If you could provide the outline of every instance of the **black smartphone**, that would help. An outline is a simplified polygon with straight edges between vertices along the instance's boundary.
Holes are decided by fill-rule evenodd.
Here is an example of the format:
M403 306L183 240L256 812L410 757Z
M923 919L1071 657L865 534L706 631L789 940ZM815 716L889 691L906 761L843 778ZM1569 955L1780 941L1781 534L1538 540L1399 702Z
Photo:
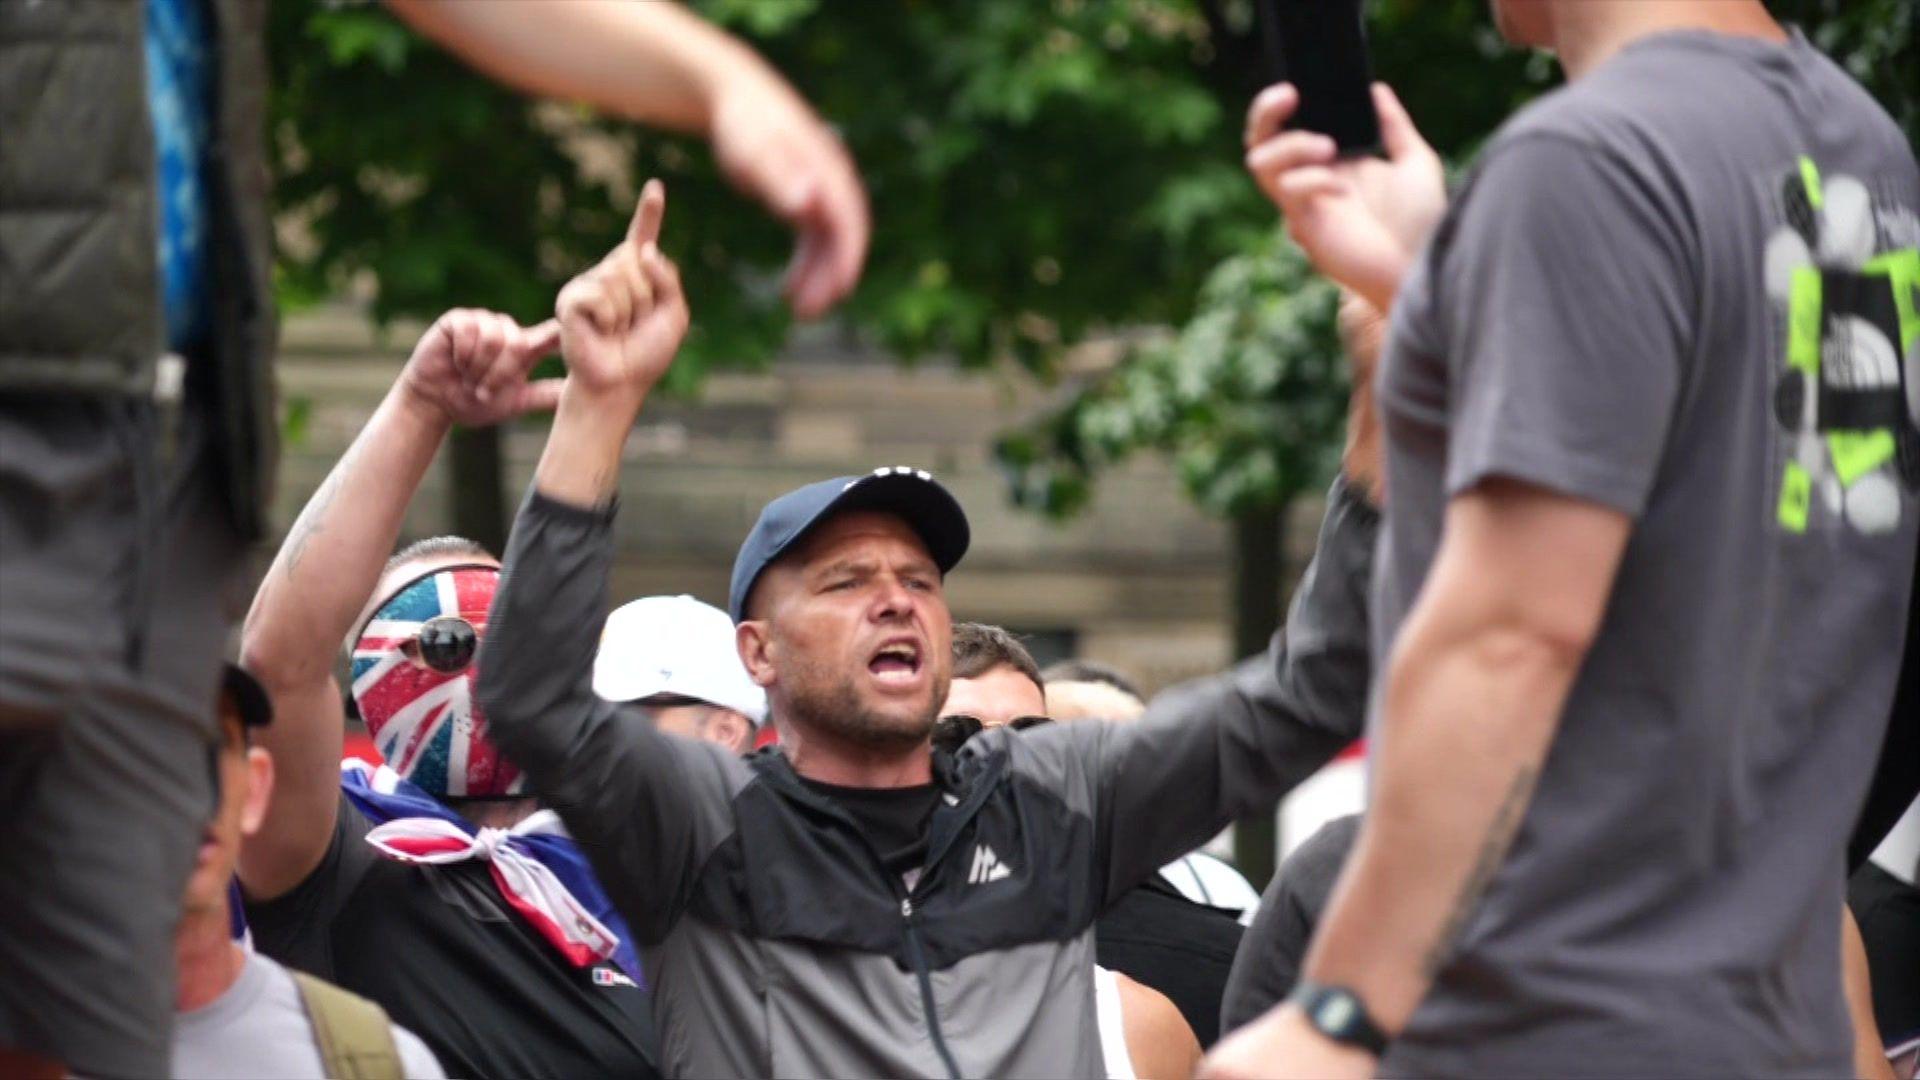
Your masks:
M1364 24L1364 0L1260 0L1260 18L1273 81L1288 80L1300 91L1300 106L1287 126L1333 137L1343 157L1380 151L1379 121L1371 98L1371 69Z

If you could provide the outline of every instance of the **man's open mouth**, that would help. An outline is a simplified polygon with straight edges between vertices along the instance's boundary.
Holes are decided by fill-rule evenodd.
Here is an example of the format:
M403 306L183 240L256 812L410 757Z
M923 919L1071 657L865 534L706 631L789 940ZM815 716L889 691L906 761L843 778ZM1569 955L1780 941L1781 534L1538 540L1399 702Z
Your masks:
M921 669L923 658L919 642L909 639L896 639L883 644L869 660L869 669L882 683L910 683L917 677Z

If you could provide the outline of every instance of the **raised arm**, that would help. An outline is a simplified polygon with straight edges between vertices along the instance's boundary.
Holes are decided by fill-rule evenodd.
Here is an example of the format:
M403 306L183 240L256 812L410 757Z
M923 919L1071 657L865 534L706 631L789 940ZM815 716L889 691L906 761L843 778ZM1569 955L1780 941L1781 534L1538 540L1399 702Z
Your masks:
M559 383L527 383L526 371L558 342L555 323L524 330L504 314L458 309L441 317L422 338L392 389L296 520L255 597L243 631L242 660L272 695L276 719L257 736L276 760L276 793L263 828L242 849L238 872L249 895L261 900L278 896L302 881L324 855L333 831L339 796L339 764L345 720L340 689L333 675L335 656L368 600L396 539L408 504L453 422L484 425L536 408L552 408Z
M1381 454L1372 383L1381 341L1382 319L1372 306L1350 293L1341 307L1341 329L1354 387L1348 410L1348 441L1340 479L1331 488L1314 558L1297 586L1284 629L1275 635L1268 652L1222 675L1196 681L1158 696L1143 719L1123 726L1064 726L1095 745L1073 751L1093 757L1100 841L1107 852L1108 895L1116 895L1218 832L1228 821L1265 810L1364 732L1368 686L1372 677L1367 604L1379 518Z
M516 521L478 664L478 694L502 751L526 772L536 793L561 814L643 945L663 938L685 904L693 870L725 835L729 798L745 777L745 766L715 745L664 736L631 708L609 705L591 692L591 667L607 607L607 583L614 553L612 523L622 447L640 407L671 361L687 328L688 313L676 270L657 248L665 191L653 180L646 186L626 240L595 267L575 279L559 294L558 311L568 377L532 490Z
M1370 665L1366 600L1380 515L1342 478L1332 489L1314 558L1296 590L1286 624L1266 654L1247 660L1229 672L1175 687L1156 697L1140 720L1124 725L1057 725L1058 736L1092 741L1075 752L1091 756L1096 808L1096 840L1105 854L1107 896L1115 896L1152 874L1158 867L1206 841L1232 820L1267 809L1364 733ZM1033 743L1053 731L1032 732Z
M854 288L865 256L870 226L865 194L845 148L791 87L747 46L668 0L544 0L515 3L387 0L388 6L412 26L499 80L538 94L575 99L639 121L707 136L728 179L800 234L788 280L788 296L796 312L806 318L819 315Z

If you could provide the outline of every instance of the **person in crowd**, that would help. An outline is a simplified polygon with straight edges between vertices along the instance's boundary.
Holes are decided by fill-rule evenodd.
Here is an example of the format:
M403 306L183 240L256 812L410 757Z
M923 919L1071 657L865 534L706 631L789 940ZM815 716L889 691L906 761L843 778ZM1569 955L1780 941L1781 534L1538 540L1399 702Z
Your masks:
M1879 845L1849 879L1848 904L1858 923L1862 965L1870 978L1872 1014L1882 1038L1884 1052L1900 1080L1910 1080L1920 1069L1920 800L1915 800Z
M1221 1036L1234 1032L1286 1000L1296 986L1308 946L1359 831L1361 816L1354 814L1332 819L1299 845L1283 861L1270 882L1233 961L1220 1004Z
M746 674L734 645L734 623L723 611L685 595L638 598L614 610L607 618L593 666L593 692L611 702L636 702L663 733L711 741L736 754L748 753L766 713L765 692Z
M261 952L370 998L424 1039L452 1074L466 1076L654 1075L657 1060L643 974L629 933L553 814L541 811L516 762L502 754L472 696L475 661L500 575L497 559L478 544L457 537L428 538L391 555L410 502L453 424L481 427L552 406L558 382L528 380L528 371L557 341L553 323L523 329L504 315L463 308L443 315L423 336L388 394L297 519L262 583L241 639L244 660L271 694L279 721L259 736L278 764L280 794L242 850L239 871L248 922ZM348 643L352 699L385 763L341 765L345 712L334 664L343 639Z
M1135 719L1145 711L1145 698L1134 683L1117 669L1097 661L1074 659L1051 664L1041 675L1050 714L1062 722L1086 719L1129 721Z
M267 5L256 0L81 0L0 4L0 99L6 100L6 165L0 177L0 509L0 901L0 1067L0 1073L154 1075L165 1072L172 1010L172 932L210 795L204 760L217 738L203 707L216 688L221 645L245 602L246 545L266 534L278 436L271 357L275 337L265 145ZM584 0L557 5L390 0L395 14L493 77L539 94L581 101L623 117L708 137L724 175L799 233L786 291L798 315L818 315L854 287L870 232L866 198L843 145L778 74L743 44L674 4ZM56 860L67 870L54 878L36 871Z
M1140 722L989 729L951 755L930 752L930 734L948 686L952 629L942 589L970 539L963 510L928 473L900 467L810 484L770 502L741 547L728 596L742 662L767 695L780 746L742 759L708 743L669 738L591 691L591 658L613 552L612 522L624 436L685 334L688 316L675 271L656 247L664 196L649 183L627 242L562 290L558 306L567 376L553 427L514 530L479 667L479 697L500 747L580 839L644 948L667 1072L688 1075L1105 1075L1093 989L1093 922L1108 902L1239 815L1265 807L1355 737L1359 714L1348 634L1332 633L1295 652L1279 639L1270 655L1228 675L1167 692ZM1343 604L1357 592L1332 583L1365 566L1373 538L1339 486L1320 544L1326 584L1302 588L1300 605ZM1355 611L1295 612L1297 621L1338 628L1361 622Z
M1265 91L1250 110L1248 165L1318 267L1394 317L1379 379L1389 507L1373 606L1380 686L1371 703L1371 805L1289 1001L1216 1049L1215 1075L1525 1074L1836 1076L1852 1068L1848 1016L1838 978L1842 851L1864 796L1892 696L1918 532L1910 410L1896 390L1898 345L1920 330L1897 296L1912 285L1920 172L1899 130L1859 87L1757 2L1494 1L1508 38L1554 49L1572 81L1504 125L1449 208L1438 161L1389 90L1375 92L1386 157L1342 158L1323 135L1282 128L1299 104L1291 86Z
M1095 923L1097 964L1143 986L1176 1006L1189 1040L1202 1031L1209 1043L1218 1031L1220 995L1242 931L1230 914L1189 900L1160 877L1149 877L1113 901ZM1025 646L1003 627L972 622L953 623L951 679L939 725L952 725L972 719L975 732L1002 726L1024 731L1049 722L1040 670ZM1198 1054L1182 1075L1190 1075Z
M168 1075L188 1079L272 1077L321 1079L329 1076L438 1078L444 1075L437 1060L416 1035L395 1025L377 1005L258 954L234 939L233 875L243 841L260 827L273 796L274 762L266 749L251 745L253 732L271 723L272 711L266 691L241 667L227 665L216 709L221 736L216 762L218 800L214 817L206 826L193 872L189 877L176 936L177 1012Z

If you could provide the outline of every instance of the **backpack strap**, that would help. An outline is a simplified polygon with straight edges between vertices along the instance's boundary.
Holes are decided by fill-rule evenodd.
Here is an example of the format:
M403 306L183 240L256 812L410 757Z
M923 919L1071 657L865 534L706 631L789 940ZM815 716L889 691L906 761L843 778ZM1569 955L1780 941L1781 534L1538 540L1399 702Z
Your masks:
M303 972L290 970L302 997L327 1076L339 1080L403 1080L404 1073L388 1016L379 1005Z

